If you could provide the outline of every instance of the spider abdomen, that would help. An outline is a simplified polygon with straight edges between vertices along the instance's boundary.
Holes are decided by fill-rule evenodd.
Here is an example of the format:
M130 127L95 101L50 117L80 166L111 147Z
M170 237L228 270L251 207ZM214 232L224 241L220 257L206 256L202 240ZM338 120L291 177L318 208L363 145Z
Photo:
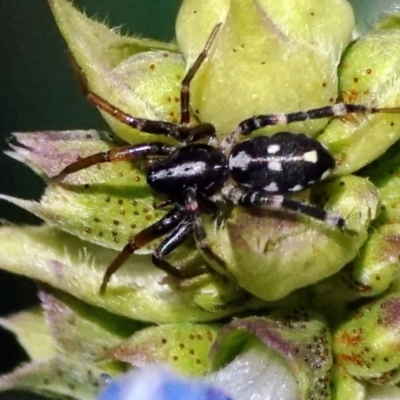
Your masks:
M283 194L298 191L311 186L315 183L325 178L335 166L335 160L326 148L318 141L306 135L287 132L281 132L271 136L260 136L246 140L234 146L229 156L228 163L231 177L240 185L246 189L259 190L274 194Z
M182 197L183 190L186 188L196 188L197 191L207 195L213 194L222 187L228 176L227 160L222 151L212 146L204 144L190 144L179 148L169 157L158 162L149 169L147 176L147 182L157 192L162 193L173 198Z

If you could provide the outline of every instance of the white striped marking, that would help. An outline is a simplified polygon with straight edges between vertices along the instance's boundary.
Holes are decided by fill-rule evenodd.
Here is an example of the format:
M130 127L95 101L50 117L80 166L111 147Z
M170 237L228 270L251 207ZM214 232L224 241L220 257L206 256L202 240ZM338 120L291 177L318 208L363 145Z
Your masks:
M165 169L159 171L152 174L152 177L156 179L160 179L180 177L187 177L194 176L206 170L207 170L207 164L202 161L196 161L198 162L187 163L170 168Z

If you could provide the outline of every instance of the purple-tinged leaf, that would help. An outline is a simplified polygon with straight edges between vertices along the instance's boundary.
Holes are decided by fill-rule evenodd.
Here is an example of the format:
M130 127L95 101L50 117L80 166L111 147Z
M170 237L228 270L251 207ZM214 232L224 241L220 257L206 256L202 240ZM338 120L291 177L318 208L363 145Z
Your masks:
M59 356L47 361L35 362L27 364L8 374L0 377L0 391L17 390L29 391L56 400L58 399L63 400L69 399L80 400L90 400L95 399L103 383L102 374L109 373L124 372L120 369L118 370L117 365L104 365L100 366L90 363L86 363L84 359L75 358L69 357Z
M37 361L46 360L56 355L56 345L45 319L43 311L39 307L9 315L5 318L0 318L0 325L4 328L14 333L18 341L32 360Z
M220 368L228 362L244 348L251 337L256 337L263 344L277 353L284 359L297 381L299 399L330 399L330 378L329 374L332 364L330 336L328 328L318 315L301 307L288 313L278 311L268 317L252 317L241 319L235 319L221 330L218 338L213 348L214 360L214 369Z
M58 350L68 356L78 356L83 357L87 360L97 358L104 356L104 352L116 345L128 337L136 330L143 326L140 323L109 313L103 309L91 306L76 299L64 293L48 288L39 292L39 296L44 310L46 319L53 338L57 342Z

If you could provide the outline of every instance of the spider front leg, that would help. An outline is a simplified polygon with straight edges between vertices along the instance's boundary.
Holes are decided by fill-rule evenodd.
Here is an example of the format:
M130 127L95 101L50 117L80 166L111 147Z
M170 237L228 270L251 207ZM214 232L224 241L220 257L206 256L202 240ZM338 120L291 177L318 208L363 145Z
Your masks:
M135 117L113 105L105 99L89 89L86 79L76 60L71 55L73 64L75 68L75 72L78 80L81 91L86 98L99 109L112 116L122 123L128 126L148 133L159 134L179 139L178 129L178 125L166 121L154 120L150 120L143 118Z
M181 88L181 93L180 97L181 103L181 118L180 125L184 127L189 125L190 117L190 84L196 73L199 69L202 64L207 57L211 46L221 26L221 23L215 26L207 40L206 44L202 51L197 58L187 73L182 81Z
M102 283L99 291L100 295L105 293L108 283L112 275L119 270L122 266L134 252L140 248L164 235L177 227L185 216L185 210L180 207L176 206L161 219L138 233L131 241L126 244L120 253L108 267L104 274Z
M158 156L169 155L178 150L176 146L167 145L161 142L155 142L153 143L148 143L135 145L131 145L122 147L118 147L106 152L97 153L79 160L67 166L57 175L51 178L54 180L61 180L67 175L87 168L94 165L107 162L122 161L126 161L138 156L149 156L153 155Z
M238 204L245 206L265 207L265 208L273 210L290 210L305 215L309 216L315 219L320 220L329 225L341 229L343 229L345 225L345 220L341 215L327 211L321 208L311 204L307 204L281 195L275 195L261 191L253 191L243 194L238 200Z
M150 120L143 118L135 117L113 105L105 99L89 89L85 78L74 59L73 62L77 66L76 71L82 92L88 100L101 110L112 116L124 124L131 127L147 133L164 135L175 139L182 142L191 142L196 141L202 138L215 135L215 128L212 124L206 123L200 124L194 127L189 127L190 117L190 84L196 73L208 55L211 46L219 30L221 24L217 24L213 29L207 41L205 46L183 79L181 84L180 99L180 110L181 116L179 125L165 121L157 120Z
M224 267L225 265L224 261L215 254L210 247L207 238L206 234L204 229L198 202L197 197L202 200L202 204L204 202L208 210L213 213L217 214L217 217L220 217L220 210L216 203L204 195L202 194L197 194L194 188L188 188L185 204L187 210L191 218L193 225L193 231L196 243L204 254L214 261L219 265Z
M171 231L153 253L152 260L154 265L171 275L181 280L188 279L202 274L208 271L206 269L188 270L177 268L164 259L165 257L182 244L187 238L193 234L194 226L190 217L187 217L182 220L180 224Z

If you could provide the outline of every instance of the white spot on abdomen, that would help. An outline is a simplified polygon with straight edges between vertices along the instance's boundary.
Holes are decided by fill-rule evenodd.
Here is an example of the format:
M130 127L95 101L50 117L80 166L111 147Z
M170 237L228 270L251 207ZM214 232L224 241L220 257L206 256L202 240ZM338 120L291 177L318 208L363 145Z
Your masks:
M280 151L281 147L279 144L272 144L268 146L267 151L268 154L274 154Z
M277 184L275 183L277 182L272 182L270 183L266 186L265 186L263 190L267 192L278 192L279 189Z
M282 163L280 161L274 160L268 162L268 169L272 171L282 171Z
M299 191L303 189L303 186L299 184L298 184L294 186L293 187L288 189L289 191L293 191L294 192Z
M242 170L246 170L253 159L253 158L248 155L245 151L240 151L240 152L235 155L236 156L231 156L229 159L229 169L238 168Z
M309 151L303 154L302 159L307 162L316 163L318 160L318 155L316 150L311 150L313 151Z

